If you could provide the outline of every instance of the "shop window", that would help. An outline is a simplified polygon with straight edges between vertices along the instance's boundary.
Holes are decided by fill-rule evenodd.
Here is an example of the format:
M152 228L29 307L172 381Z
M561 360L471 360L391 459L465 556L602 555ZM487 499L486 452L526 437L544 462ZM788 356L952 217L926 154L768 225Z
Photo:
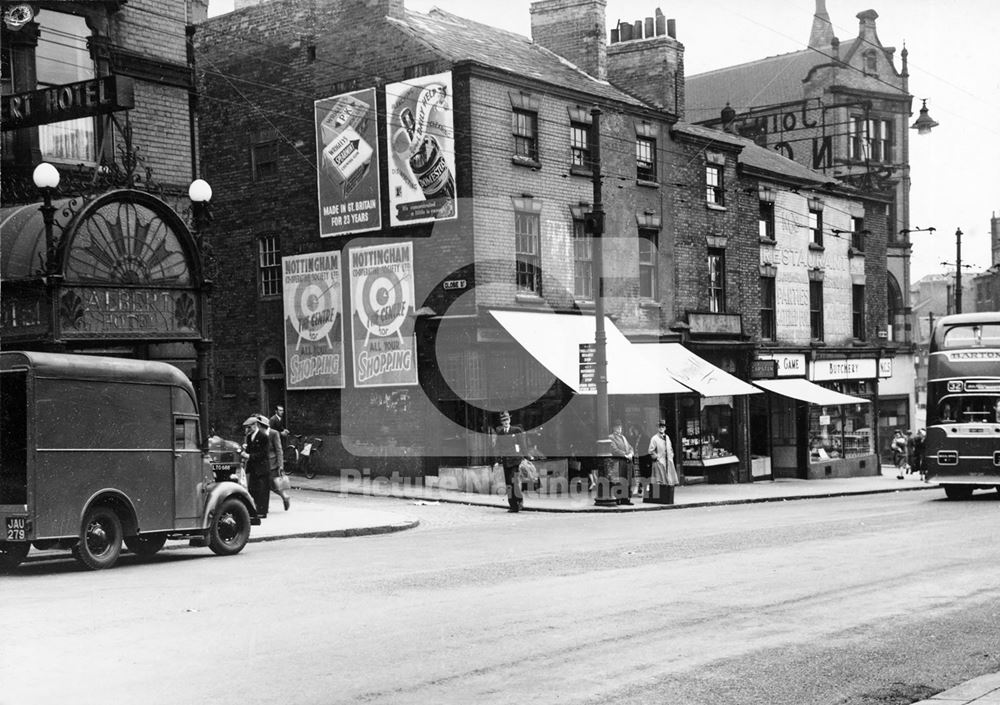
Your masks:
M873 396L871 383L867 380L853 380L849 381L819 383L824 387L845 394L869 400L869 403L848 404L835 406L809 406L809 445L811 462L822 462L834 459L868 456L874 453L873 412Z
M571 165L586 169L590 169L589 132L589 126L584 123L573 121L570 125Z
M260 237L258 241L258 256L260 291L261 297L273 297L281 294L281 258L279 237L275 235L266 235Z
M640 298L647 299L657 299L657 251L658 231L643 228L639 230L638 245L639 291Z
M705 173L706 185L706 199L708 203L720 206L725 205L723 174L723 166L715 164L707 164Z
M593 242L591 236L586 232L585 221L578 219L573 219L573 228L574 272L574 295L576 299L593 300Z
M720 248L708 248L708 277L709 311L715 313L721 313L726 311L725 276L725 250Z
M540 251L540 214L533 212L515 212L515 235L516 281L518 293L526 293L541 296L542 291Z
M733 418L732 397L707 397L699 399L686 396L681 402L681 454L686 468L697 468L723 464L736 461L734 450Z
M824 339L823 300L823 280L810 280L809 285L810 325L810 336L813 341L821 341Z
M761 313L761 339L771 341L776 340L776 278L772 276L760 277L761 299L760 298Z
M538 117L537 112L514 108L512 112L512 130L514 142L514 157L533 162L538 162L539 156L537 126Z
M637 179L642 181L653 182L657 181L656 148L656 140L649 137L637 136L636 141L636 153Z

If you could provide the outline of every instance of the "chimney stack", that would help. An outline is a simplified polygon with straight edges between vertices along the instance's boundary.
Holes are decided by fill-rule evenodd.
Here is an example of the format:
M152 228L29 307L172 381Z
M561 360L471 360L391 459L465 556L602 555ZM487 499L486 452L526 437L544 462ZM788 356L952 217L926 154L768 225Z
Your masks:
M530 10L532 41L573 63L582 70L594 77L604 81L607 77L607 48L604 37L606 0L541 0L532 3Z
M632 22L620 22L617 28L611 30L610 45L607 49L608 79L611 83L679 117L683 117L684 95L684 66L683 59L684 47L676 38L676 23L674 19L666 19L658 7L654 17Z

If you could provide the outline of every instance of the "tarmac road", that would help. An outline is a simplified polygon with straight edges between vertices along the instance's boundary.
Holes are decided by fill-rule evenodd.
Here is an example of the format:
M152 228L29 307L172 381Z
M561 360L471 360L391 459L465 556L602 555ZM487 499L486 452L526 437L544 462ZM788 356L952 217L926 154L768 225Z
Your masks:
M31 563L0 584L0 621L3 625L0 704L174 703L546 703L813 704L909 703L1000 666L1000 565L995 561L1000 503L993 492L964 503L945 502L937 492L902 493L607 516L506 512L460 505L414 505L405 500L356 498L421 520L417 528L400 533L356 538L301 539L251 544L241 556L221 559L203 550L168 551L146 566L126 558L113 570L87 574L68 561Z

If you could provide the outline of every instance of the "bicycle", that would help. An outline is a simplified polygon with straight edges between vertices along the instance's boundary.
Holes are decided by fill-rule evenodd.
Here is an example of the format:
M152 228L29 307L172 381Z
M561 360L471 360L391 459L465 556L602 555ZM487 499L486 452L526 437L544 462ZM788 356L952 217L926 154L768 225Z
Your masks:
M317 474L312 461L313 456L321 449L324 441L322 437L304 437L300 434L295 434L293 442L289 443L285 451L285 467L287 472L301 472L306 479L313 479Z

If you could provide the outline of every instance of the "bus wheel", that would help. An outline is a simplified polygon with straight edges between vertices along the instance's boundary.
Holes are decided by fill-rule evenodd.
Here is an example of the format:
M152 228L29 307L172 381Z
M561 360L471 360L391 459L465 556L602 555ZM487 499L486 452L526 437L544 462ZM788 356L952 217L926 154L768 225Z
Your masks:
M150 534L130 536L126 536L124 540L126 547L140 559L148 559L154 555L163 548L166 540L166 534Z
M76 559L86 567L93 570L98 570L112 567L120 556L123 532L120 520L113 510L104 506L90 508L85 516L80 540L73 552Z
M972 495L973 491L973 487L965 485L943 485L947 498L950 500L968 500Z
M26 542L14 542L0 541L0 573L4 573L12 571L22 562L29 552L30 544Z
M217 510L209 529L209 547L216 555L232 555L241 551L248 541L250 533L250 517L246 506L238 499L231 497L222 502Z

